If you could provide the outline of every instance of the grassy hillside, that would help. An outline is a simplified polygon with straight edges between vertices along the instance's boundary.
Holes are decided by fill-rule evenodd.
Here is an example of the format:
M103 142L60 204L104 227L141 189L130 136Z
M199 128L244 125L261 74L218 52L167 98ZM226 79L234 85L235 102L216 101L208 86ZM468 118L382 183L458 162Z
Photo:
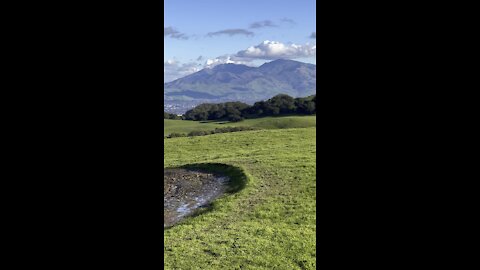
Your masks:
M213 210L197 217L188 219L173 228L164 231L164 265L166 269L315 269L316 193L316 127L308 128L253 131L213 135L201 137L164 139L165 153L164 160L165 168L196 163L221 163L242 168L249 179L246 187L238 193L222 198L214 203ZM250 123L265 126L276 126L275 122L258 119ZM175 127L185 131L190 127L179 124ZM171 122L170 127L175 126L177 122ZM315 121L314 117L305 121Z
M270 117L254 119L248 119L241 122L234 123L226 122L210 122L204 123L195 121L173 120L164 120L164 137L172 133L184 133L186 134L192 131L208 131L223 127L236 127L243 126L254 127L260 129L276 129L293 128L316 127L316 116L287 116L285 117Z

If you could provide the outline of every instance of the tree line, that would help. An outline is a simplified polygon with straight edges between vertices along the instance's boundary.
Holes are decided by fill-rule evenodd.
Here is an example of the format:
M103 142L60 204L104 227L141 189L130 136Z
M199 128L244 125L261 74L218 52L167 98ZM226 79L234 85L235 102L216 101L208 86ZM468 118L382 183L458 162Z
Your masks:
M197 121L216 120L227 120L233 122L241 121L245 119L249 119L270 116L276 116L297 114L304 115L309 115L316 114L316 95L302 98L294 98L284 94L280 94L268 100L257 102L252 106L241 102L230 102L215 104L208 103L199 105L188 111L182 116L174 116L165 112L165 119L180 119Z
M171 114L166 112L164 112L164 119L182 120L184 118L181 116L179 116L175 114Z

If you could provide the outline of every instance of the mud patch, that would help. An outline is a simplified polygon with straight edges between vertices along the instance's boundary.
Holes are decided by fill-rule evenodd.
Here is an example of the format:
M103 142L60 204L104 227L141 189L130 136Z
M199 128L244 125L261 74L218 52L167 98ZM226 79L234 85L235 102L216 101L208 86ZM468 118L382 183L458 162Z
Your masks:
M192 215L200 209L208 206L213 201L228 191L229 177L215 173L207 172L203 170L189 169L180 168L178 169L166 169L164 175L164 228L171 227L186 217Z

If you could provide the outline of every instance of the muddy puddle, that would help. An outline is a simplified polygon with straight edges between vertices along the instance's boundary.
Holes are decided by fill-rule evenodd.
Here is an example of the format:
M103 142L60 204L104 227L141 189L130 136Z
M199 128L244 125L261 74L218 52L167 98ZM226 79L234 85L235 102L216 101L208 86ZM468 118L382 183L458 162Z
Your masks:
M200 209L208 206L213 201L226 192L228 187L228 177L202 171L181 169L166 169L164 175L164 228L171 227L186 217L193 214Z

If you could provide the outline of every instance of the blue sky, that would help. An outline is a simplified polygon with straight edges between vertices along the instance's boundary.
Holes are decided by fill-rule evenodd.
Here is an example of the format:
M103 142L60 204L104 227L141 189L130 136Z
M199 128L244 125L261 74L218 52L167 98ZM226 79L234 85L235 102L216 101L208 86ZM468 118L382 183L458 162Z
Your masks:
M316 5L315 0L204 0L165 0L164 43L164 48L165 61L164 66L165 82L179 78L204 68L224 63L236 63L257 66L265 62L280 58L286 58L315 64L316 46Z

